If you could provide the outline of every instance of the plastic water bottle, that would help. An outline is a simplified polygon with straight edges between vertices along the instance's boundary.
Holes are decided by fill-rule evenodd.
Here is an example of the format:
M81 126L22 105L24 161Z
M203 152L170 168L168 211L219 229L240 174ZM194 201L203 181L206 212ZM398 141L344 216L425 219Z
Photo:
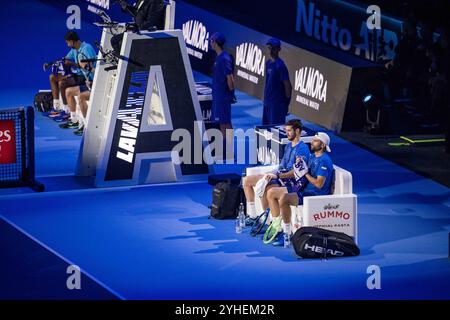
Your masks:
M238 234L242 233L242 229L240 221L240 217L238 216L235 222L235 230L237 234Z
M289 248L290 246L290 236L289 234L285 232L284 235L284 248Z
M239 222L241 229L245 228L245 221L244 206L242 202L241 202L239 206L238 216Z

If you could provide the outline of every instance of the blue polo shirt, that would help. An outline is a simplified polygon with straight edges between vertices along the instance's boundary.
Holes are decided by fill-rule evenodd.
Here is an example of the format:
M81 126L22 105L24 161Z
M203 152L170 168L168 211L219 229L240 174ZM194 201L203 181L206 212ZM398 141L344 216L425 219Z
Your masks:
M307 164L310 158L310 151L307 145L302 141L300 141L297 145L293 147L291 142L288 143L285 147L284 154L282 159L280 163L280 169L285 169L289 171L293 168L295 162L297 157L303 157Z
M317 178L318 176L322 176L326 178L325 182L322 188L317 188L311 183L308 184L305 189L304 192L310 195L329 195L331 192L331 186L333 181L334 175L334 170L332 161L328 153L325 153L318 157L313 153L310 156L308 164L309 169L309 173L312 177Z
M286 96L285 92L284 81L289 80L289 75L288 70L283 60L279 58L275 60L269 59L266 63L266 80L264 94L264 105L286 105Z
M233 91L230 91L228 86L227 77L228 76L233 74L233 64L231 56L226 52L224 51L217 56L215 62L213 70L212 93L212 114L211 118L217 120L222 124L231 123L231 104L233 96Z
M79 61L85 59L96 59L97 55L93 47L89 44L85 42L82 42L79 49L78 50L74 49L70 50L66 57L67 58L74 62L74 63L79 64ZM76 74L79 75L83 76L83 74L86 74L89 78L91 81L93 78L93 74L92 72L88 74L88 72L80 68L76 68ZM94 65L95 67L95 62Z

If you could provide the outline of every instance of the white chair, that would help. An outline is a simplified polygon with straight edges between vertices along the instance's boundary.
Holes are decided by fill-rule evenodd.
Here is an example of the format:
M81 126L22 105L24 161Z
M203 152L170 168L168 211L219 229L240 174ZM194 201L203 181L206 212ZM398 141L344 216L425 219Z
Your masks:
M352 177L351 173L335 165L334 166L334 180L332 186L332 194L323 196L308 196L303 199L303 205L295 206L291 206L292 217L291 219L294 232L301 226L309 226L321 228L344 233L354 238L357 243L357 196L352 193ZM247 168L246 173L247 176L251 175L264 174L274 170L279 166L263 166ZM256 196L255 201L256 212L263 212L260 198Z

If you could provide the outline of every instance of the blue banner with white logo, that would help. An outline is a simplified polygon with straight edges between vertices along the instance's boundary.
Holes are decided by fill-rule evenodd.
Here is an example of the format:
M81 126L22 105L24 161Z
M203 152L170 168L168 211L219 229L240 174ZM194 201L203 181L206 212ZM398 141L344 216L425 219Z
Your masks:
M343 127L345 111L350 107L348 95L352 81L352 76L356 70L372 69L376 67L372 62L338 52L334 60L282 41L280 56L284 61L288 69L291 83L293 88L291 103L289 108L290 112L302 118L330 129L340 131ZM234 73L236 88L264 101L264 91L266 76L266 63L270 56L266 44L271 36L256 31L211 13L192 5L179 1L177 5L175 27L182 29L193 69L211 75L214 62L215 55L208 42L208 37L216 32L221 32L226 38L225 48L233 57L235 61ZM348 116L347 122L352 122L351 116Z

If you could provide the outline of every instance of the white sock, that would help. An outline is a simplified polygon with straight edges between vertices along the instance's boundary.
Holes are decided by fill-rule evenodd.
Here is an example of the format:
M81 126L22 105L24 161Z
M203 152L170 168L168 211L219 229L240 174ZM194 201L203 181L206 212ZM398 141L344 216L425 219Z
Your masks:
M76 112L72 112L71 110L70 115L70 120L72 123L76 123L78 122Z
M255 203L253 202L247 202L247 213L249 217L253 219L257 218L256 210L255 205Z
M69 113L70 111L69 107L68 106L68 105L63 104L62 108L64 112Z
M84 126L85 120L82 116L78 115L78 118L79 128L82 128Z
M60 108L60 103L59 99L53 99L53 107L55 110L59 110Z
M272 223L277 223L282 219L281 216L281 215L277 217L273 217L272 215ZM276 231L283 231L279 229L279 230Z
M292 229L291 223L288 223L282 222L282 228L284 233L290 235L292 231L292 230L291 227Z

